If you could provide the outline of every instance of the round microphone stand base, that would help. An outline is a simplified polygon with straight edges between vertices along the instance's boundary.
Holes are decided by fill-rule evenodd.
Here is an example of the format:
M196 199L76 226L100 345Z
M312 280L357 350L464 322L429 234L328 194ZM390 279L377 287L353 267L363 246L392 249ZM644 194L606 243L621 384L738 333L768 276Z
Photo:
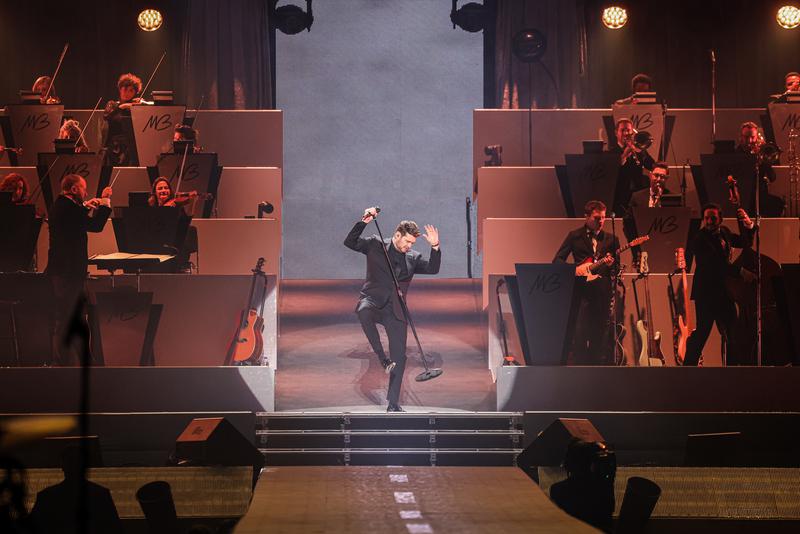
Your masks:
M443 370L439 368L433 368L431 369L427 369L415 377L415 381L422 382L434 379L440 376L443 372Z

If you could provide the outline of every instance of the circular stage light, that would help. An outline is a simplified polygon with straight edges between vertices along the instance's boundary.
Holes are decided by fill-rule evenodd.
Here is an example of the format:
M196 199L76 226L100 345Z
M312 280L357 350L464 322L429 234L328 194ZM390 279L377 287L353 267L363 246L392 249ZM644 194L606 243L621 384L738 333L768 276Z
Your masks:
M620 29L627 23L628 19L627 9L619 6L611 6L604 9L602 15L602 21L605 26L610 29Z
M800 26L800 9L792 5L787 5L782 7L777 11L776 16L777 23L782 27L786 29L793 29Z
M160 12L155 9L145 9L139 13L137 20L138 25L141 30L150 32L159 29L163 22L163 18Z

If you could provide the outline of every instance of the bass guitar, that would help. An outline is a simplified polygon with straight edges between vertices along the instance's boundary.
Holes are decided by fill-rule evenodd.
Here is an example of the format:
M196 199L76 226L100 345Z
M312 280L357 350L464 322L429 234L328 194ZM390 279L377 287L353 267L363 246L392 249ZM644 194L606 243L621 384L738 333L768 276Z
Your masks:
M660 347L661 333L654 330L654 324L652 320L652 311L649 286L649 270L647 253L642 251L639 265L640 278L644 280L645 296L645 319L639 318L636 325L637 330L640 336L642 348L638 362L640 366L665 366L665 360Z
M634 239L627 244L619 248L614 255L608 255L593 263L592 258L588 258L576 266L576 276L584 277L588 283L602 277L594 272L601 267L609 265L614 262L614 257L631 248L645 242L651 238L648 234Z
M690 304L686 270L685 251L682 247L676 249L676 264L681 273L681 280L683 296L683 314L678 314L678 325L679 333L677 350L675 359L677 365L682 365L686 355L687 341L692 331L689 326L690 322Z
M265 276L262 268L265 262L264 258L259 258L254 268L248 299L247 307L241 313L236 332L230 345L226 359L225 365L261 365L263 358L263 339L262 334L264 327L264 321L258 309L263 292L258 291L258 298L256 298L256 285L260 282L265 285Z

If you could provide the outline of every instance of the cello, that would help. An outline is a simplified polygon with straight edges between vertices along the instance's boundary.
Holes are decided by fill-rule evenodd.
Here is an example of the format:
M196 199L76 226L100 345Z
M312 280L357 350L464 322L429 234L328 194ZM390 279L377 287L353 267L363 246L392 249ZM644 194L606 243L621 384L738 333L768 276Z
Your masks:
M236 332L229 347L224 365L262 365L263 359L263 337L264 321L262 316L263 310L263 300L261 300L261 291L256 292L256 286L259 280L266 284L265 274L262 269L266 259L260 257L254 267L247 305L241 312Z

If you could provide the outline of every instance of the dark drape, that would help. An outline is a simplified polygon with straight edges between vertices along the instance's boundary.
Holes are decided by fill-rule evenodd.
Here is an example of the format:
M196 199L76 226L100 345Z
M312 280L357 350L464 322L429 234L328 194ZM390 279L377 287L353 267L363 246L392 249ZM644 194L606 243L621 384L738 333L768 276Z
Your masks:
M257 109L272 108L273 102L269 45L269 2L265 0L193 0L184 6L186 23L183 31L181 72L185 80L187 102L198 102L203 94L208 108L215 109Z
M630 79L636 73L645 72L653 77L658 93L672 107L709 107L711 100L710 50L715 49L717 60L717 106L722 107L756 107L764 105L767 95L783 91L783 77L786 72L800 69L800 30L787 31L777 26L774 15L781 2L740 0L674 1L652 0L628 2L629 23L621 30L608 30L601 23L602 8L608 3L601 0L505 0L499 3L496 25L495 74L495 101L497 107L528 107L530 100L526 67L511 56L511 38L522 27L536 27L548 37L548 50L542 62L551 70L559 85L557 95L540 65L533 65L533 107L607 107L615 100L630 94Z
M177 102L197 107L202 94L206 96L205 109L256 109L273 107L268 15L270 0L155 0L145 3L138 0L76 0L71 2L0 2L0 46L4 52L0 82L0 105L17 102L19 89L29 89L37 76L52 73L64 43L69 42L70 48L56 82L57 93L68 108L91 108L101 96L103 100L117 97L116 82L120 73L133 72L146 82L163 52L168 53L148 89L173 89ZM164 16L164 25L156 32L142 32L136 24L136 16L145 6L159 9Z

